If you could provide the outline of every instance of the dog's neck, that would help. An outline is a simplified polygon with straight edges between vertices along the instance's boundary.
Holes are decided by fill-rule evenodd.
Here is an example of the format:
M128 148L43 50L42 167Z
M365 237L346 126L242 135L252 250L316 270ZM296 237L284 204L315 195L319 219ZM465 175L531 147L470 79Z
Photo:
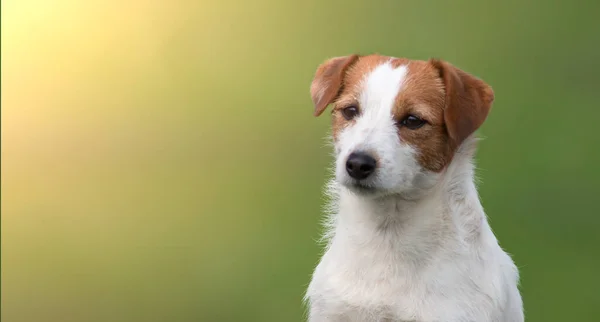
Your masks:
M371 199L356 195L342 188L337 190L336 214L332 219L331 233L329 236L357 246L372 243L390 246L390 250L407 259L420 261L434 255L445 248L454 250L471 245L477 246L479 242L493 238L480 202L474 181L474 169L472 162L476 142L471 138L457 151L453 161L441 176L437 184L418 199L408 200L399 196L388 196L375 199ZM463 246L458 247L457 243Z

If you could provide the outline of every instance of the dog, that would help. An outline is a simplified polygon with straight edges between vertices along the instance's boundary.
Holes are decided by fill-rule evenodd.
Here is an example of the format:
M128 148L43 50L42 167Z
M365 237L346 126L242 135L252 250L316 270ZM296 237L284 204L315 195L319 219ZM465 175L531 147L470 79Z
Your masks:
M482 80L441 59L413 60L372 54L337 57L327 60L318 67L310 88L315 117L320 115L332 104L332 137L335 158L334 177L326 190L331 198L331 204L324 237L327 245L306 290L307 319L311 322L391 321L418 322L524 322L523 304L519 289L519 272L511 257L500 246L490 227L479 199L475 183L473 160L477 139L474 133L485 122L494 100L494 90Z

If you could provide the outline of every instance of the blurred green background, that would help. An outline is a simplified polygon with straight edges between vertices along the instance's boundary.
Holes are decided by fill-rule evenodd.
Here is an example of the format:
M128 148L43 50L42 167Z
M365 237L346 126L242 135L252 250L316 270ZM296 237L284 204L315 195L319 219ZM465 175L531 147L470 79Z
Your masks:
M332 56L371 52L420 59L438 56L485 79L496 91L495 107L480 133L486 138L480 145L478 158L481 197L497 236L520 266L527 321L597 321L600 314L600 238L597 233L600 222L600 145L598 141L600 70L600 3L591 1L297 1L209 1L21 0L2 2L2 303L2 322L137 321L302 321L304 312L301 300L319 254L321 193L331 159L324 138L328 134L329 117L313 118L308 86L319 63Z

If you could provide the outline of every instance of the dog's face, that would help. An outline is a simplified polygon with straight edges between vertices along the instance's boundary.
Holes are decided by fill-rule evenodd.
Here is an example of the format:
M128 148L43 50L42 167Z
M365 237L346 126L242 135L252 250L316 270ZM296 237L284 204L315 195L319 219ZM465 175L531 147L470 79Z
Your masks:
M483 81L439 60L420 61L387 57L377 55L363 56L352 55L330 59L319 67L311 86L311 94L315 107L315 116L320 115L329 104L333 104L332 117L332 131L336 155L335 176L339 183L360 194L376 196L394 194L414 197L436 183L444 169L450 164L456 150L465 139L481 126L487 116L494 98L493 90Z

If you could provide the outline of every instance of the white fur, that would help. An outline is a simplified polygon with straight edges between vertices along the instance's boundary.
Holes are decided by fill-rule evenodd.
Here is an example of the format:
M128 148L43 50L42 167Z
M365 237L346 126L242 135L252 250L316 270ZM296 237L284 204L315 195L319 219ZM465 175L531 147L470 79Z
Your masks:
M500 247L488 224L475 187L472 160L476 140L470 138L464 142L447 169L441 175L425 171L418 165L414 148L400 141L391 113L394 100L402 85L407 70L405 66L394 68L388 62L375 69L361 84L360 104L362 111L355 124L345 129L335 143L336 159L335 177L328 191L332 198L332 210L327 248L314 273L306 295L309 306L309 322L339 321L492 322L520 322L524 320L521 299L518 289L518 271L512 260ZM378 156L378 168L367 184L377 192L370 193L354 188L353 181L345 172L345 161L349 153L358 150L366 151Z

